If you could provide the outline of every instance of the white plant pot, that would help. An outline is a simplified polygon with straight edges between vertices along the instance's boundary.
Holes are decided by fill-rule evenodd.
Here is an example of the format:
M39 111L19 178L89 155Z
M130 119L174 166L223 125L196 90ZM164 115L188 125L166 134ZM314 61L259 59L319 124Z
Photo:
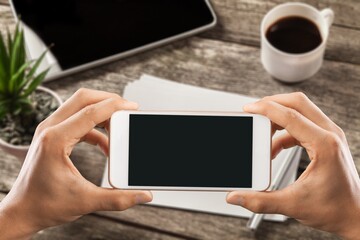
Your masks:
M10 144L6 142L0 138L0 147L6 152L17 157L19 160L24 161L25 158L29 149L30 145L24 146L18 146ZM59 107L63 102L59 95L53 91L47 88L40 86L36 89L38 90L46 92L53 96L59 104Z

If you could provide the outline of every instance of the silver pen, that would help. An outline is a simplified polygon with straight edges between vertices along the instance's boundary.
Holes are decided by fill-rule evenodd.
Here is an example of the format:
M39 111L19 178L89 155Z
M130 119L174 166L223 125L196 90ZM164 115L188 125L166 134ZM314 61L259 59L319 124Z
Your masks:
M279 189L279 188L283 183L285 179L286 174L292 165L293 159L301 150L302 152L302 148L298 147L299 148L294 151L290 151L286 156L285 160L280 167L278 172L275 177L268 191L274 191ZM253 213L253 215L252 215L247 223L247 228L248 228L253 231L255 231L258 227L262 221L265 215L266 214L259 214Z

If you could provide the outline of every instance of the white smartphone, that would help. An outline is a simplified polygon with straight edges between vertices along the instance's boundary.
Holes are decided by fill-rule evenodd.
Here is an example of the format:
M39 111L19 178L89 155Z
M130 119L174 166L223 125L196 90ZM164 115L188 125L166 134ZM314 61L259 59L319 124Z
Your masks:
M252 190L263 191L269 187L271 179L271 121L264 116L241 113L196 112L118 111L112 116L110 126L110 145L109 182L113 187L121 189L208 191Z

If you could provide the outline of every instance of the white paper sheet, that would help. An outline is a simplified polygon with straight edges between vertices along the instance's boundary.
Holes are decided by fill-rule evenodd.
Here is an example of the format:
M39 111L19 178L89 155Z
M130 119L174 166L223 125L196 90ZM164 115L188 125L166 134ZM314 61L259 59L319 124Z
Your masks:
M162 79L147 75L143 75L140 79L128 84L124 90L123 97L129 100L139 103L141 110L172 110L195 111L242 111L242 107L246 104L256 101L258 99L245 96L201 88L178 83ZM159 206L177 208L204 212L241 217L247 217L251 216L251 212L243 208L227 204L225 200L227 193L211 192L185 192L153 191L154 199L151 204ZM296 156L293 160L292 166L287 175L287 181L285 181L285 185L292 183L295 179L300 156ZM287 154L291 151L297 150L294 148L282 152L277 158L273 160L272 171L272 176L275 176L281 162L290 159L284 159ZM276 221L285 221L287 217L280 215L267 215L264 219ZM109 187L107 176L107 167L106 169L102 185L104 187Z

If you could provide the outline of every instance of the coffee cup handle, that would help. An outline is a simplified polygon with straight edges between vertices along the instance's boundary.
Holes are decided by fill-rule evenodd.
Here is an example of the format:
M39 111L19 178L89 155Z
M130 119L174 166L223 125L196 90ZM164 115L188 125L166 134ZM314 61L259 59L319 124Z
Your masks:
M324 9L320 12L323 17L327 23L328 25L329 28L333 23L334 19L334 13L332 9L328 8L327 8L325 9Z

